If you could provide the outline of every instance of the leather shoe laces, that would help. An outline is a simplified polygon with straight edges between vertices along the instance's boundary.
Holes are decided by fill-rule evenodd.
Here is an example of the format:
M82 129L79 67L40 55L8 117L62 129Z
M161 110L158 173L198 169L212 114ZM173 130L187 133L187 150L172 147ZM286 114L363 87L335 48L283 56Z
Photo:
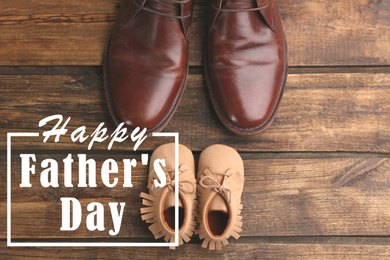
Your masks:
M268 7L268 3L260 7L253 8L239 9L228 9L222 8L222 5L223 1L220 1L219 6L215 6L214 4L211 4L211 7L215 9L219 12L232 12L230 13L237 12L241 12L256 11L264 9ZM256 2L253 0L241 0L241 2Z
M140 4L137 0L133 0L134 4L140 8L140 9L151 12L155 14L171 18L182 19L183 19L187 18L191 16L191 12L190 12L186 15L180 15L178 16L169 14L156 10L153 9ZM158 3L164 6L172 9L176 9L176 7L172 5L174 4L185 4L190 2L192 0L150 0Z
M190 181L186 180L182 180L178 182L179 190L190 195L194 194L196 190L195 184ZM163 187L168 187L170 191L174 191L175 190L175 186L176 178L172 179L170 175L171 173L175 173L175 171L174 169L170 170L168 170L163 166L162 166L160 162L160 167L164 170L166 177L166 185ZM152 182L151 187L151 191L154 192L161 187L157 188ZM182 167L179 167L179 175L180 177L180 174L188 170L190 170L191 169L187 167L187 169L182 170L180 168ZM187 183L190 187L191 185L191 190L188 190L183 184Z
M208 176L208 175L202 177L199 182L199 185L205 189L210 189L225 197L228 203L230 203L231 199L231 190L225 186L224 185L226 178L230 177L230 176L229 172L233 171L234 173L234 170L230 169L225 173L214 172L209 166L207 170L211 172L212 176ZM218 181L216 175L222 175L223 177L222 181L220 184ZM208 184L203 181L208 180L209 180L209 184Z

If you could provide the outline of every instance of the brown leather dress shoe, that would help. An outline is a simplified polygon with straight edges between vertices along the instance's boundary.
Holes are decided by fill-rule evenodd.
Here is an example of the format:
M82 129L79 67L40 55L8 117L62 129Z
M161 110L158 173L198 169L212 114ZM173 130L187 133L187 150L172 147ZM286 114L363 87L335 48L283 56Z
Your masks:
M255 134L265 129L273 120L280 102L285 85L287 74L287 49L281 17L275 0L212 0L210 6L208 41L205 50L205 67L207 84L213 105L219 117L227 128L238 134Z
M107 100L112 117L117 124L123 121L130 132L137 127L148 128L147 133L158 132L166 125L176 110L184 90L188 70L189 38L194 0L125 0L122 4L119 15L113 29L106 53L104 65L104 79Z

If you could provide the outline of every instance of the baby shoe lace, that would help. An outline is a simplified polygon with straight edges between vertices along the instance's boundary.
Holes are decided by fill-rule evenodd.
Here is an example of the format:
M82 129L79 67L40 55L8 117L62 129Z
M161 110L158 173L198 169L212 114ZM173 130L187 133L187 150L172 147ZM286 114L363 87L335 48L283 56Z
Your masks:
M141 5L137 0L133 0L134 4L139 7L139 8L153 13L159 15L171 18L182 19L184 19L190 17L191 13L189 12L188 14L184 15L173 15L165 13L161 11L156 10L145 6L146 5ZM185 4L190 2L192 0L148 0L151 1L156 2L164 6L172 9L176 9L177 7L173 6L179 4Z
M190 181L186 180L181 180L183 181L179 181L178 186L179 186L179 190L190 195L195 193L196 189L194 184ZM174 168L173 170L168 170L164 167L162 167L165 172L167 173L166 175L167 181L166 179L166 184L164 187L166 186L167 187L172 191L176 190L175 189L175 182L176 180L171 178L170 175L170 173L174 173L175 172ZM188 184L191 186L191 190L187 190L183 185L184 183ZM151 191L154 192L157 188L154 184L151 187ZM179 175L185 171L191 169L181 170L179 168Z
M264 9L268 7L268 3L262 6L253 8L239 9L230 9L222 8L222 6L223 0L222 0L219 2L219 6L215 6L214 4L211 4L211 7L215 9L219 12L232 12L230 13L237 12L241 12L256 11ZM240 2L252 2L256 3L256 0L240 0Z
M229 170L225 173L222 173L214 172L209 166L208 169L211 172L213 176L206 175L200 179L199 184L202 188L209 189L213 190L219 194L223 195L227 200L229 204L231 200L231 190L225 186L224 185L225 179L231 176L228 174ZM222 175L223 179L221 183L220 184L217 180L216 175ZM204 182L205 180L209 180L213 183L211 184L205 184Z

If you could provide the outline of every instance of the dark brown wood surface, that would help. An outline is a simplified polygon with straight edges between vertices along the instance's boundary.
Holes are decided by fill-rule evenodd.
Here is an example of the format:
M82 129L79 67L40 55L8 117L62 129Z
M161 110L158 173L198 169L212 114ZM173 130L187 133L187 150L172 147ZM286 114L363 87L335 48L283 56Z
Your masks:
M159 258L174 259L279 259L349 259L353 260L358 259L386 259L390 253L389 243L388 239L358 240L354 239L345 241L341 239L330 238L317 241L313 238L308 241L302 241L296 238L286 241L275 239L270 240L261 238L253 239L245 239L241 238L242 241L233 243L221 251L217 251L211 252L201 247L200 243L191 243L177 249L167 252L168 249L162 248L150 248L146 249L128 247L124 248L65 248L61 249L55 248L1 248L2 256L8 259L18 259L22 258L41 259L51 259L55 258L68 259L86 258L99 259L126 259L130 258L147 259L155 259Z
M390 235L390 229L382 229L390 220L390 212L388 208L390 197L388 174L390 170L390 160L384 157L350 156L343 158L331 158L326 155L305 156L301 155L287 156L279 156L242 153L245 167L245 186L243 196L244 205L243 218L243 236L288 236L379 235ZM125 158L135 158L139 160L139 156L128 154L119 154L114 156L90 154L87 158L94 158L97 162L97 169L101 168L102 161L108 158L114 158L119 163L119 173L110 175L118 178L118 185L114 188L105 188L101 180L99 170L97 170L97 188L77 188L78 180L78 171L77 154L73 154L73 188L64 188L63 166L60 166L59 184L61 188L46 188L44 192L40 183L41 161L46 158L52 158L60 162L69 154L65 153L61 155L44 154L37 156L37 173L31 176L32 188L20 189L20 165L19 158L14 159L12 170L12 227L12 237L17 238L60 238L65 235L58 229L61 225L61 198L70 196L79 198L83 209L91 202L98 201L107 206L109 202L126 202L125 214L123 220L123 230L115 237L152 237L145 223L140 224L140 213L141 201L139 194L147 191L147 167L141 165L132 171L133 188L123 188L123 165L121 161ZM107 237L107 232L89 232L85 225L86 211L81 226L73 235L78 238ZM106 206L105 225L107 230L113 229L109 208ZM5 238L6 222L1 222L0 227L0 238ZM6 189L4 183L1 188L1 197L5 196ZM0 201L0 208L5 209L6 203ZM361 211L355 209L366 209Z
M302 74L290 74L285 93L276 118L271 126L263 133L253 136L238 136L227 130L216 116L204 86L204 76L197 74L190 75L183 98L175 115L164 130L168 132L179 132L181 143L196 151L201 151L212 143L223 143L242 151L351 151L388 153L390 149L390 102L389 73L307 73ZM0 98L0 112L6 120L2 127L5 132L14 131L30 131L35 128L38 132L52 129L47 126L39 129L38 122L45 117L54 114L61 114L65 117L71 117L68 127L70 132L82 125L87 126L87 134L91 134L101 122L105 122L111 134L116 128L110 117L105 100L103 83L100 71L91 68L80 75L5 75L0 78L0 83L4 90ZM32 149L36 148L47 149L85 149L88 144L76 144L71 141L69 134L60 139L61 144L57 145L50 139L50 144L40 142L43 138L22 138L28 142L15 143L14 149ZM165 141L160 138L147 138L141 149L152 150ZM128 141L113 147L119 150L128 150L132 143ZM107 150L108 141L103 143L95 143L94 149ZM6 140L2 138L0 149L6 149Z
M331 259L390 258L390 1L350 0L309 0L305 1L279 0L289 48L289 74L286 91L278 113L272 125L263 133L253 136L238 136L225 129L214 112L205 88L202 64L202 56L207 24L207 0L196 0L191 37L190 74L184 95L177 111L164 132L180 132L180 142L194 151L196 161L201 151L211 144L220 143L232 146L240 152L245 164L245 183L243 197L243 231L240 240L233 240L221 251L213 252L203 249L196 235L188 245L182 246L175 251L164 248L99 247L71 248L26 247L10 248L6 247L6 182L7 172L6 149L8 132L40 132L39 138L13 137L12 142L12 242L109 242L154 241L146 225L140 218L140 192L146 191L147 166L139 166L132 171L133 188L123 188L123 158L140 158L140 152L134 152L130 141L113 145L112 151L107 151L108 142L96 143L91 151L87 151L88 143L76 144L70 140L70 132L83 125L87 127L87 134L91 134L101 121L111 134L115 128L108 111L103 88L102 60L106 42L120 5L120 0L22 0L16 1L0 0L0 259L86 258L103 259L126 259L132 257L143 259L154 259L162 255L167 258L246 259L278 258L285 259ZM41 188L39 161L45 158L53 158L60 162L68 154L85 153L96 160L99 167L106 158L112 158L119 162L118 187L105 188L97 174L98 188L63 188L63 166L60 165L60 188ZM78 231L65 234L61 231L61 208L60 197L71 196L79 198L84 210L88 202L99 201L105 205L105 232L89 232L85 226L86 212ZM38 128L39 120L55 113L71 118L68 134L57 143L42 143L42 133L51 127ZM20 153L37 153L37 174L31 176L32 188L20 188ZM110 202L127 202L120 233L114 237L108 235L112 222L107 205ZM159 145L168 142L166 138L148 137L139 150L149 154ZM73 163L73 182L77 184L77 163Z
M49 0L39 1L20 0L18 1L5 1L0 16L0 23L3 32L0 36L0 54L1 60L0 65L101 65L104 51L109 34L111 26L115 19L121 0L106 0L70 1L62 0L54 2ZM390 23L388 19L390 12L387 1L351 0L339 0L330 2L326 0L309 0L304 2L292 0L280 0L279 4L282 15L289 47L289 65L294 66L386 65L390 62L390 51L388 44ZM191 65L202 65L202 48L206 34L207 6L208 0L197 0L195 7L191 39Z

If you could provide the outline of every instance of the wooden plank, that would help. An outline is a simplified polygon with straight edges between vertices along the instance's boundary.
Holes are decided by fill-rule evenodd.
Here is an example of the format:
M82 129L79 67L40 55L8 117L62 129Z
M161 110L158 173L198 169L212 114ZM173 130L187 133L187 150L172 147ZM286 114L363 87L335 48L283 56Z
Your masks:
M368 236L379 236L390 235L390 192L389 188L390 162L389 158L371 157L333 158L329 157L317 158L282 158L263 157L257 154L243 153L246 181L242 198L244 207L243 214L243 236ZM12 176L12 238L73 238L110 237L107 232L113 227L108 202L126 202L121 231L116 237L152 237L146 224L141 221L139 210L141 206L140 192L147 192L147 166L136 167L132 172L133 188L123 188L123 158L139 160L139 156L128 154L107 155L99 154L89 154L87 158L94 158L97 162L97 188L78 188L78 160L76 154L73 155L73 188L64 188L63 183L63 171L61 163L59 169L59 188L43 188L40 183L41 161L46 158L53 158L60 162L69 154L37 154L36 174L31 176L31 188L19 188L21 174L19 156L13 155ZM61 226L61 197L77 197L80 201L84 212L81 226L77 231L65 233L59 230ZM102 202L105 206L105 231L89 232L85 226L86 206L91 202ZM110 175L118 178L118 186L109 189L103 185L100 178L100 169L102 162L108 158L114 158L119 163L119 173ZM6 219L6 182L1 182L0 187L0 199L1 218ZM0 224L0 238L6 238L5 221ZM4 158L0 165L2 169L6 168ZM5 171L1 171L1 179L6 179Z
M119 7L119 0L90 0L81 2L73 0L47 1L36 1L21 0L16 2L4 1L0 2L0 24L2 33L0 37L0 55L1 59L0 65L101 65L104 51L109 33ZM289 65L294 66L375 65L388 65L390 61L390 50L387 45L390 37L390 1L381 1L339 0L330 2L325 0L312 0L306 1L280 0L279 3L285 27L289 48ZM207 0L196 1L192 28L190 65L202 65L202 49L207 29Z
M23 247L19 248L15 248L6 247L5 242L1 242L0 257L7 259L36 259L57 258L66 259L70 258L95 259L128 259L130 255L134 259L156 259L164 255L165 258L174 259L182 258L195 259L269 259L365 259L387 259L390 254L390 245L370 245L338 244L334 243L326 244L310 243L306 244L302 243L267 243L254 241L253 243L237 243L234 241L226 246L220 251L212 251L202 248L200 244L188 244L181 246L175 250L170 250L166 248L156 247L142 248L138 247L78 248L29 248Z
M276 118L271 126L265 131L255 136L240 136L232 133L224 127L216 115L209 99L202 75L190 75L184 95L177 111L164 132L180 132L180 141L195 151L200 151L214 143L223 143L242 151L351 151L388 153L390 149L390 104L388 100L390 93L389 83L390 73L322 73L320 74L291 74L288 79L286 91ZM42 143L42 138L16 138L12 145L13 149L87 149L88 143L79 144L71 142L70 133L78 127L86 125L89 136L101 122L105 122L108 129L108 133L112 133L115 129L107 108L101 74L101 70L89 69L78 75L0 75L0 111L1 133L14 132L49 130L51 127L46 126L41 129L37 126L40 119L55 114L61 114L72 119L68 125L69 132L55 145L51 138L48 143ZM152 150L160 144L165 143L169 139L150 137L141 145L140 150ZM112 150L130 150L133 143L128 139L123 143L114 145ZM109 141L102 143L95 143L92 150L106 150ZM1 138L0 149L6 149L6 138Z
M50 66L0 66L0 75L60 75L77 76L88 75L92 70L99 74L102 74L103 66L56 66L52 65ZM354 66L342 66L340 67L289 67L288 71L290 75L293 74L324 74L337 73L335 74L344 73L366 73L364 74L371 73L373 74L378 73L389 73L389 66L372 66L368 67ZM204 74L204 70L203 67L199 67L190 67L189 74L193 75L200 74Z

